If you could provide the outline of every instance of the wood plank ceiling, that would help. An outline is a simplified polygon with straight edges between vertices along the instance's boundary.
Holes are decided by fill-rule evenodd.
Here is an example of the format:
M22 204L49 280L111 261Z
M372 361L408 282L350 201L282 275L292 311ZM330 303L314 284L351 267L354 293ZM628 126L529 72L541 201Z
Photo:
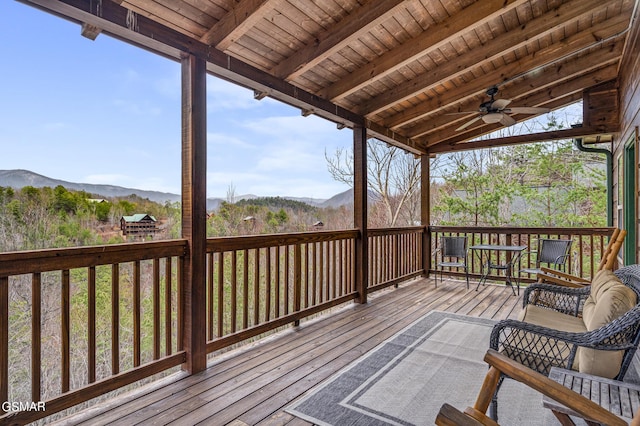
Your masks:
M255 89L257 97L274 93L264 88L274 87L273 81L305 92L314 100L304 112L325 115L335 106L337 123L350 114L362 117L373 135L418 153L441 152L475 146L471 139L503 127L501 123L487 124L481 118L461 131L457 128L478 116L479 105L489 99L486 92L489 87L498 86L497 99L511 99L510 107L545 107L553 110L582 100L585 89L616 79L635 10L635 0L219 0L96 0L101 6L100 18L115 20L104 16L109 2L135 16L155 24L158 35L165 27L189 41L209 47L208 57L225 55L257 72L244 72L242 79L231 73L219 73L223 77ZM51 9L47 3L59 3L81 9L80 0L23 0ZM532 118L530 114L510 114L517 122ZM53 7L56 13L79 19L66 9ZM89 24L109 28L98 20ZM117 35L141 43L134 36Z

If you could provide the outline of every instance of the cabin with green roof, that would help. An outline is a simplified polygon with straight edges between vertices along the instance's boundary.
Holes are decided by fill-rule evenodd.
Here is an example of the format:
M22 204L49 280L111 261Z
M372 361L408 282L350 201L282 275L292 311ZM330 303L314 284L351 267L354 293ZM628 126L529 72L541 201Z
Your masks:
M135 214L133 215L125 215L121 217L120 222L121 230L124 236L133 235L152 235L159 231L157 225L157 221L155 217L147 214Z

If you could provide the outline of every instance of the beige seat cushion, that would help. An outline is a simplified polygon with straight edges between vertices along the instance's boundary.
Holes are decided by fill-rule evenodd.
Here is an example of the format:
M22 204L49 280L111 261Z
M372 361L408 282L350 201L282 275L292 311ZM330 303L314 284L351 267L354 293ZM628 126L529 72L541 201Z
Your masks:
M634 307L636 303L636 293L624 284L610 271L604 269L597 274L592 283L591 293L585 302L583 310L583 317L587 331L593 331L609 323L622 315ZM578 352L576 368L581 372L597 375L602 377L613 378L619 373L624 351L602 351L590 349L580 348Z
M582 318L564 314L562 313L534 305L527 305L520 314L520 320L529 323L536 325L550 328L556 330L571 332L583 332L588 331Z

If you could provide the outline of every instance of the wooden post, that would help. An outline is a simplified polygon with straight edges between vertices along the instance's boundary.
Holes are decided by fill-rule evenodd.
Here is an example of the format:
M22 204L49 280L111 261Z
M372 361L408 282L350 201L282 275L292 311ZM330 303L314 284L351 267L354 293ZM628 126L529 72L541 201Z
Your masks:
M430 158L428 154L420 156L421 162L421 225L423 226L422 249L422 265L424 269L423 275L427 277L429 276L429 271L432 267L431 262L432 258L431 247L431 233L429 229L430 223Z
M356 289L358 293L358 303L367 303L368 265L367 201L367 145L366 128L358 126L353 128L354 136L354 143L353 154L354 168L354 227L359 230L359 234L355 242L355 279Z
M192 374L206 369L206 293L205 289L206 259L206 65L204 60L188 54L183 54L181 59L182 69L182 237L188 240L189 250L185 259L182 278L183 308L183 347L187 353L187 360L183 368Z

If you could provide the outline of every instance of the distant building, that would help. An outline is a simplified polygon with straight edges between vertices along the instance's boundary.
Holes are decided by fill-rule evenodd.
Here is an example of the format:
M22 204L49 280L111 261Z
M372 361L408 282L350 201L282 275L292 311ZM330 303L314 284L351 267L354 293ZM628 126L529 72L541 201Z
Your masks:
M123 235L151 235L158 232L157 221L153 216L146 214L136 214L129 216L123 216L120 220L120 225Z

